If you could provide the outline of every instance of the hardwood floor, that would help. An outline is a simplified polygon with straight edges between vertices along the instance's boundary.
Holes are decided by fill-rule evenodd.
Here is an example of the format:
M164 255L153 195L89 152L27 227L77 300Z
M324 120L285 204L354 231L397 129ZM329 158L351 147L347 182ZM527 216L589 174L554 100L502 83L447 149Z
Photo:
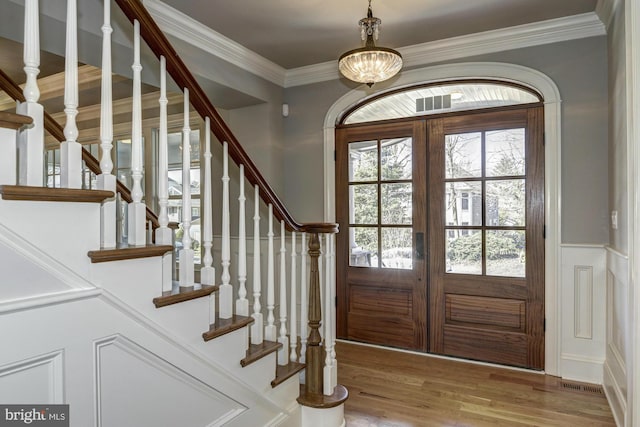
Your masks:
M605 396L596 385L596 391L577 391L564 386L559 378L537 373L467 363L343 342L338 342L336 348L340 383L347 387L350 395L345 405L346 427L363 427L496 426L516 427L521 426L616 426Z

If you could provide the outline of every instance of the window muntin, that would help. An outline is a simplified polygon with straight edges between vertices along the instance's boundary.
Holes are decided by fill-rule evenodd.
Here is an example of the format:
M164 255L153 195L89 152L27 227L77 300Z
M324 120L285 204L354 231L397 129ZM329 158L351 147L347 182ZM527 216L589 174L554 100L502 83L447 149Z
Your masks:
M413 269L412 249L413 193L412 175L413 171L412 146L412 137L396 138L353 142L349 144L349 192L350 266L381 268L406 269Z
M524 128L489 131L445 135L445 206L446 218L445 233L446 273L516 277L525 277L526 269L525 251L526 247L526 218L525 135Z

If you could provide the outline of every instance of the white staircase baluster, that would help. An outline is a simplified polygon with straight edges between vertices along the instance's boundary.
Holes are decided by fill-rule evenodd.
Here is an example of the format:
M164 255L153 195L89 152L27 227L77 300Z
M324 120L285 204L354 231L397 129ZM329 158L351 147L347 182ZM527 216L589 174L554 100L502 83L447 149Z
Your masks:
M271 341L276 341L277 332L276 331L274 312L275 302L275 284L274 245L273 218L273 208L272 204L269 204L269 217L267 261L267 323L265 327L264 339Z
M76 123L76 117L78 113L78 71L77 48L77 7L76 0L67 0L66 46L65 57L65 72L64 111L66 115L66 123L64 129L65 141L60 146L61 188L82 188L82 146L77 142L78 130Z
M169 222L168 211L168 139L167 108L168 102L166 92L166 57L160 56L160 94L159 103L160 107L159 118L158 145L158 195L159 211L158 220L159 226L155 231L155 243L159 245L173 245L173 232L168 226ZM162 290L163 293L172 291L173 283L173 252L163 255Z
M330 352L331 354L331 380L334 390L338 385L338 378L337 374L338 370L338 365L336 357L335 344L337 332L337 327L336 284L336 234L330 234L330 260L331 266L330 285L331 295L330 299L331 303L331 327L332 333L331 337L332 339Z
M219 317L222 319L230 319L233 315L233 289L230 283L230 260L231 256L230 249L230 215L229 182L230 180L228 168L228 144L225 140L223 144L223 172L222 181L223 185L222 204L222 236L221 265L222 263L221 285L219 289Z
M21 185L40 186L44 185L44 115L43 106L38 103L40 93L37 82L37 75L39 74L40 56L39 31L39 19L38 0L25 0L24 42L24 69L26 76L26 81L23 91L25 102L17 104L16 113L32 117L34 123L27 128L21 130L17 132L18 162L18 183ZM11 144L12 155L8 159L13 159L10 166L10 170L3 171L3 175L8 175L12 180L6 184L16 184L15 145Z
M302 233L301 244L301 257L300 290L300 343L300 363L305 363L306 359L306 354L308 335L308 293L309 281L307 275L308 246L306 233ZM305 382L305 369L300 374L300 382L304 384Z
M254 318L254 322L251 327L251 343L255 345L263 343L263 333L264 329L263 320L263 315L261 311L261 268L260 263L261 259L260 234L260 221L259 208L260 204L259 189L258 185L254 186L254 215L253 219L254 223L253 240L253 294L254 300L252 317Z
M289 339L287 336L287 329L286 325L287 319L287 299L286 266L286 238L284 221L281 221L280 240L281 240L280 253L280 279L279 298L280 302L279 307L280 319L280 334L278 341L282 344L282 348L278 352L278 365L287 365L289 361Z
M133 72L133 95L132 118L131 155L131 165L132 187L131 192L132 200L129 204L128 209L128 244L132 246L142 246L146 244L146 207L142 200L143 193L142 186L143 143L142 138L142 116L141 93L141 75L142 67L140 63L140 32L139 23L136 19L134 22L134 61L132 66Z
M290 300L290 355L289 357L292 362L297 362L298 358L297 353L297 341L298 343L297 328L297 272L296 268L297 256L296 249L297 251L296 232L291 232L291 262L290 287L291 291Z
M238 280L239 284L238 293L238 298L236 301L236 314L244 316L249 316L249 302L246 297L247 293L246 286L247 271L246 262L247 253L246 248L246 235L245 212L245 203L246 199L245 194L245 189L244 164L239 166L240 170L240 194L238 199L239 203L238 256Z
M100 161L101 172L97 177L97 189L116 192L116 177L112 174L113 164L111 156L113 136L112 87L111 38L112 29L110 25L110 1L104 1L104 10L102 31L103 35L101 89L100 136L102 154ZM116 248L116 202L115 197L103 202L101 206L101 227L100 232L102 248Z
M333 293L331 289L333 282L331 279L332 273L332 265L331 261L332 251L332 234L325 234L325 283L325 293L324 315L323 319L325 332L324 338L325 342L325 364L323 372L323 391L325 395L332 395L334 391L335 385L333 382L333 368L334 370L332 355L334 343L333 330L333 323L334 303L331 298Z
M210 117L205 117L205 150L204 154L205 164L204 200L203 201L203 245L204 249L203 266L201 269L201 285L213 286L215 283L215 268L212 266L213 262L212 252L213 236L212 199L211 158L212 160L211 144ZM216 296L215 292L209 295L210 306L209 310L210 314L209 325L215 324L216 302Z
M212 200L211 189L212 185L211 178L212 173L211 168L211 163L212 155L211 151L210 124L210 117L205 117L205 150L204 154L205 162L205 175L203 205L203 245L204 249L203 266L201 269L201 285L215 285L215 268L211 265L213 264L212 249L213 244L212 221Z
M182 228L183 232L182 241L183 246L179 254L179 286L182 288L191 288L194 284L194 252L192 248L192 242L190 234L192 216L191 207L190 169L191 167L191 155L190 136L191 130L189 126L189 90L184 87L184 120L182 132Z

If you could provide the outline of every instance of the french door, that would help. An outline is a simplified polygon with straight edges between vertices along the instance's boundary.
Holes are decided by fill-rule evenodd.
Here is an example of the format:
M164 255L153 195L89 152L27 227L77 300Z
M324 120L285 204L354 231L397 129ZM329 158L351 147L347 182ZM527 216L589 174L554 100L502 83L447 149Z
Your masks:
M532 106L416 119L384 124L349 126L337 130L336 151L337 216L341 232L338 239L338 334L342 338L486 361L540 369L544 367L544 219L542 106Z

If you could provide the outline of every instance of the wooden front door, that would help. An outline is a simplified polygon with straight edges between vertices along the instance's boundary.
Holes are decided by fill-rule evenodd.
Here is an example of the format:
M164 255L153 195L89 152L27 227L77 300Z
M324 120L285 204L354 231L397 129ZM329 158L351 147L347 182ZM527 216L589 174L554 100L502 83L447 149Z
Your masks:
M540 369L544 367L544 189L543 108L536 106L448 115L382 124L347 126L336 130L336 163L337 217L341 231L338 238L338 337L360 341L505 364Z

